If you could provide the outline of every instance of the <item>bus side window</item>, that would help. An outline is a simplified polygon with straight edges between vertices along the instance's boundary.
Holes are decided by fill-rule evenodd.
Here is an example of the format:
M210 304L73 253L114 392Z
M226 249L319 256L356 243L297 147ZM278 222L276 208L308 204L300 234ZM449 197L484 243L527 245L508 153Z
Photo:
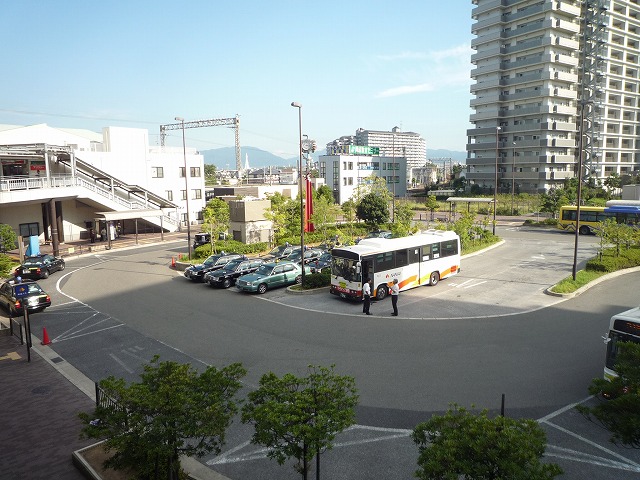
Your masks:
M432 245L428 244L430 245L424 245L421 247L422 253L422 261L429 261L431 258L432 249Z
M396 268L401 267L408 265L408 256L407 251L408 250L405 249L401 250L397 250L395 253L395 266Z
M440 243L438 242L431 245L432 257L432 259L435 259L440 258Z

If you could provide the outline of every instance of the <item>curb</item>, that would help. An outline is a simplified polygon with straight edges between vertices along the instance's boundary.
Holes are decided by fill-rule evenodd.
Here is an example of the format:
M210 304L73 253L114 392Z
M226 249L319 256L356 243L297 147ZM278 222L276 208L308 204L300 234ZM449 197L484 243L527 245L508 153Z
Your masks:
M552 286L544 290L544 293L551 296L559 297L567 299L573 298L583 293L592 287L604 281L623 275L630 273L640 272L640 267L632 267L607 274L606 274L594 280L583 286L574 292L568 293L560 293L551 291Z

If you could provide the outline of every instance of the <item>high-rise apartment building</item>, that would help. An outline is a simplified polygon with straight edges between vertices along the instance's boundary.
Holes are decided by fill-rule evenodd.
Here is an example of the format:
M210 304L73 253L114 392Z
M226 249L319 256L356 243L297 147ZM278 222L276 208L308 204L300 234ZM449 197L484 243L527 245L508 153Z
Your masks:
M640 166L640 143L637 139L640 110L639 74L640 10L639 0L473 0L473 62L471 92L476 96L471 102L473 128L468 131L468 152L466 177L471 183L493 190L497 178L498 191L544 192L575 176L580 153L579 123L583 120L582 154L587 174L601 180L614 172L620 175L630 174Z
M425 167L427 160L426 144L425 139L417 133L401 131L399 127L395 127L388 131L366 130L362 128L357 129L355 136L344 136L337 139L327 145L327 151L339 146L350 145L373 147L379 148L380 156L394 158L406 158L406 180L410 183L417 172L412 172L412 168L417 168Z

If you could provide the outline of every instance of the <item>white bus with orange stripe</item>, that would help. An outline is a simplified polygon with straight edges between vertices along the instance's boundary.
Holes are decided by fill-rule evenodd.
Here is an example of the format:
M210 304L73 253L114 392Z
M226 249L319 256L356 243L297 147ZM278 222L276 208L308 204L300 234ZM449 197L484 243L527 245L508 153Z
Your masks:
M441 230L427 230L415 235L393 239L376 238L364 239L354 246L337 247L332 250L331 281L330 292L343 298L361 300L363 283L369 278L373 279L372 296L379 299L387 297L394 279L397 277L401 291L424 285L436 285L440 280L456 274L460 271L460 240L456 232Z

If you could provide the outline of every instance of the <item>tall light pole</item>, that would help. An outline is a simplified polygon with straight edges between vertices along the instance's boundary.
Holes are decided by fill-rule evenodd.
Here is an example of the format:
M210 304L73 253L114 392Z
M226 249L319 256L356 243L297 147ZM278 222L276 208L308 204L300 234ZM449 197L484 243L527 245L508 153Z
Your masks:
M188 187L188 174L186 156L185 129L184 124L185 120L181 117L175 117L175 120L181 122L182 132L183 156L184 167L185 189L186 210L187 226L188 252L188 259L191 260L191 239L190 218L188 196L189 198Z
M515 150L516 142L512 142L512 176L511 197L511 214L513 217L514 213L514 205L515 183Z
M579 134L578 149L579 147L578 158L578 179L576 209L575 237L574 242L574 253L572 273L572 277L575 282L577 273L577 259L579 238L580 222L580 215L582 182L583 160L583 138L584 116L585 106L594 102L588 101L580 101L580 107L581 105L578 130Z
M497 125L496 130L496 141L495 164L494 192L493 199L493 236L496 232L496 211L497 201L498 167L499 143L499 132L501 131L501 127Z
M393 168L392 183L392 223L395 223L395 171L396 167L395 162L395 134L394 132L392 140L392 170Z
M302 105L297 102L291 102L291 107L298 108L299 118L299 186L300 204L301 226L300 232L301 244L301 256L302 278L302 284L304 284L305 275L304 260L304 237L305 217L303 193L302 158L302 137L301 114Z

